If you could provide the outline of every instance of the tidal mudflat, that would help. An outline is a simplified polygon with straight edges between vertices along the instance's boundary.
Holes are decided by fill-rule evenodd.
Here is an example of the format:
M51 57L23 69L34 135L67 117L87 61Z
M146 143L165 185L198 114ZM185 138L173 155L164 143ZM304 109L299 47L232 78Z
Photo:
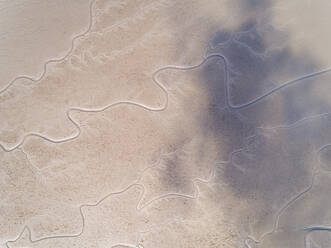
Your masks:
M331 5L327 0L308 1L236 0L187 1L167 0L94 0L65 1L15 0L0 3L0 185L0 248L20 247L153 248L184 247L275 248L319 248L331 246L331 203L328 198L331 192L331 51L331 33L329 29Z

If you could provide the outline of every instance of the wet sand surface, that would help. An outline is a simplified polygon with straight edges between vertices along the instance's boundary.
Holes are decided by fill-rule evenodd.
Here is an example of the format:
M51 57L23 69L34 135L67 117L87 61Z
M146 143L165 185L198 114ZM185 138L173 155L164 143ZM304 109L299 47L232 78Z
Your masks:
M326 0L309 1L235 0L188 1L184 0L81 0L75 1L5 0L0 2L0 181L0 248L22 247L41 248L50 247L159 248L178 247L277 248L322 248L331 246L331 99L331 40L330 23L331 3Z

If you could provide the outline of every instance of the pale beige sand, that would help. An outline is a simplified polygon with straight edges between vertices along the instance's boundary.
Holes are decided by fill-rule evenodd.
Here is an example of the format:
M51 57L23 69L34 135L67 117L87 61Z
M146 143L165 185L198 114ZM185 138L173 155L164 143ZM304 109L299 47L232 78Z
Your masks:
M329 196L331 189L330 181L331 107L331 34L329 30L331 5L327 0L310 1L232 0L191 1L163 0L27 1L0 2L0 173L0 247L105 247L109 248L228 247L232 248L283 247L313 248L330 246L331 217Z
M2 69L0 75L0 90L3 91L11 84L23 77L27 77L37 81L44 73L45 69L45 63L51 63L62 59L72 50L73 42L89 31L90 21L90 6L89 2L85 0L71 1L60 0L52 1L41 1L5 0L0 2L1 19L0 26L0 45L1 49L0 56L0 66Z

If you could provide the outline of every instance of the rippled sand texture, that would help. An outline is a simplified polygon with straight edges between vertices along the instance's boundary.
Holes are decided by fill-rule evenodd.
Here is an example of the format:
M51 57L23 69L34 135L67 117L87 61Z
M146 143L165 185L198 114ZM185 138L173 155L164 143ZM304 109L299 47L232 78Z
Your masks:
M172 247L287 248L319 248L331 246L331 202L328 198L331 192L331 33L329 29L331 5L327 0L308 1L234 0L189 1L165 0L85 0L73 1L9 0L0 2L0 190L0 247L43 247L165 248Z

